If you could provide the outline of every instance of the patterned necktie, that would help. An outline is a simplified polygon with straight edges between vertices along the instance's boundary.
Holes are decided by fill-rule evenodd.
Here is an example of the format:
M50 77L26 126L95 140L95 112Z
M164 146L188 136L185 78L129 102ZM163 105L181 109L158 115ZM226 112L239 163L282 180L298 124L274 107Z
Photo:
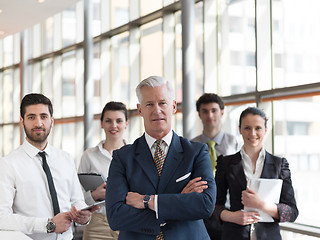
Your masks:
M162 171L165 159L165 155L163 150L161 149L161 145L163 141L164 140L156 140L154 144L155 144L156 148L154 155L154 161L159 177L161 176ZM165 238L162 230L160 230L160 234L156 236L155 240L164 240Z
M43 169L47 177L47 179L49 187L51 197L53 205L54 212L54 216L60 213L59 203L58 202L57 195L54 184L50 169L47 163L45 152L39 152L38 154L41 156L43 164Z
M158 175L161 176L162 171L165 159L165 155L163 150L161 149L161 145L163 141L164 140L156 140L154 144L156 145L156 149L154 155L154 161L156 168L158 172Z
M217 157L215 148L216 142L212 140L211 140L207 142L207 144L209 148L209 153L211 161L211 165L213 170L214 176L215 174L217 162Z

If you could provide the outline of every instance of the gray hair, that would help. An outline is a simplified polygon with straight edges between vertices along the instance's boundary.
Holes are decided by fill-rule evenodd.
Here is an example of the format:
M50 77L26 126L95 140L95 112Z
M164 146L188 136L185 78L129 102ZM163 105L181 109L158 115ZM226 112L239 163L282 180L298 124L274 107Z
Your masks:
M147 78L140 82L136 88L136 95L140 104L141 104L142 100L141 89L146 86L154 88L155 87L159 87L163 85L166 85L168 90L169 96L171 100L174 100L174 90L171 83L163 78L158 76L151 76Z

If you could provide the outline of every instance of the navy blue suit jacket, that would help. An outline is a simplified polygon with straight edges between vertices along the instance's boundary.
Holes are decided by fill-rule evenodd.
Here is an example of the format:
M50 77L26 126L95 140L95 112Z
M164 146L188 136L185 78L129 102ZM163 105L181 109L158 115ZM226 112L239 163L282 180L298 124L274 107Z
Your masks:
M298 217L298 211L294 195L288 161L284 158L277 157L266 152L265 160L261 176L261 178L272 179L282 179L283 183L278 207L278 211L280 219L270 223L259 223L255 224L257 239L262 240L281 240L280 231L278 221L288 221L292 222ZM218 162L216 174L217 196L216 208L214 214L220 221L220 215L225 206L227 192L229 189L230 197L230 211L237 211L243 209L244 207L241 202L242 191L246 189L247 183L241 160L241 155L239 151L236 154L218 158ZM234 223L226 222L222 222L223 227L222 238L224 240L234 239L241 240L249 240L250 225L242 226Z
M210 217L214 209L216 192L216 188L207 147L204 143L192 142L185 138L180 137L173 133L173 137L165 161L161 177L159 178L151 153L144 136L140 137L131 145L127 145L113 152L113 159L110 167L106 190L106 202L107 216L110 227L114 230L120 230L119 239L131 240L150 239L154 239L160 232L160 224L166 223L161 229L164 233L166 240L190 239L195 240L210 239L207 233L202 219ZM125 199L128 191L144 194L158 194L158 220L154 211L147 209L137 209L126 204ZM181 194L182 190L190 180L200 176L207 182L208 188L202 193L193 193Z

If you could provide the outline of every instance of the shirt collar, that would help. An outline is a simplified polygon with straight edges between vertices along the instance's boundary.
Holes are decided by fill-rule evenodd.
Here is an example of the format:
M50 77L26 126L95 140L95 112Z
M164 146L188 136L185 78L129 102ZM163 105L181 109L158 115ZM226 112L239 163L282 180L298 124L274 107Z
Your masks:
M170 146L172 140L173 134L173 130L170 130L168 134L164 137L161 139L168 145L166 146ZM145 131L145 138L148 145L150 149L151 149L154 143L157 139L156 139L152 137L148 134Z
M110 153L109 154L108 150L107 150L103 147L103 143L104 144L106 140L102 140L102 142L101 140L97 146L100 152L105 156L110 157L108 158L112 157Z
M223 129L220 129L219 133L212 139L211 139L208 137L203 133L202 132L202 136L204 140L204 142L208 143L207 142L211 140L212 140L218 145L220 145L222 141L224 134L224 133Z
M258 159L265 159L266 151L264 147L262 147L261 151L260 151ZM246 157L250 158L249 157L245 151L244 148L244 146L243 145L241 149L240 150L240 151L242 158Z
M255 178L260 178L263 168L266 152L265 148L263 146L260 152L257 160L255 169L255 173L253 173L252 169L252 165L250 157L249 157L245 151L243 145L241 149L240 148L240 152L242 159L242 166L243 166L247 181L250 179Z
M40 150L34 146L25 139L25 140L22 146L23 149L29 157L33 158L38 155L38 153L42 150ZM51 148L48 142L47 145L43 151L46 152L46 153L49 157L51 153Z

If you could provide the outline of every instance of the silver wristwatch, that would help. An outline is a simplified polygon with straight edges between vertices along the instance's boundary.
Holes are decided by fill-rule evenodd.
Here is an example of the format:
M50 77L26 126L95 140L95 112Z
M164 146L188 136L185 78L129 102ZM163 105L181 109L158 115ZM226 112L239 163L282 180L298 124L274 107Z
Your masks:
M146 195L143 197L143 201L145 209L149 209L148 203L151 199L150 195Z
M54 232L56 226L54 222L53 223L52 219L48 219L48 221L46 225L47 233L51 233Z

